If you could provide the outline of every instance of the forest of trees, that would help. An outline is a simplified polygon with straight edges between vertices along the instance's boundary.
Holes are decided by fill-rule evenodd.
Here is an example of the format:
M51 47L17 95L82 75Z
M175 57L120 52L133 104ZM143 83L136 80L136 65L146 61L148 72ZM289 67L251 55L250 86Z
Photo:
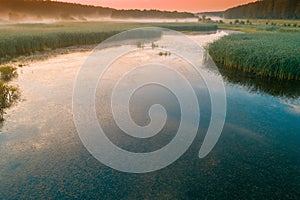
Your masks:
M180 12L173 12L153 10L119 10L97 6L90 6L72 3L68 3L46 0L0 0L0 14L2 18L5 14L9 20L16 21L27 18L42 19L70 20L80 19L79 20L91 17L95 18L100 17L125 18L192 18L196 16L192 13Z
M300 19L300 0L261 0L259 1L239 6L226 10L224 14L225 18L251 18L274 19Z
M171 12L155 10L138 10L134 9L136 10L114 10L113 9L111 18L194 18L195 16L194 14L185 12L179 12L175 11Z

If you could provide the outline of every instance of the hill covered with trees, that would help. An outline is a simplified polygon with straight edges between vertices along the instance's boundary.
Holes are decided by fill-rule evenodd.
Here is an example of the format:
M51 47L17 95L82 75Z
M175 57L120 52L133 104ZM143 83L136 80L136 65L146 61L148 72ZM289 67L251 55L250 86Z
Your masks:
M224 14L225 18L250 18L273 19L300 19L300 0L261 0L256 2L255 2L244 5L239 6L226 10Z
M43 19L66 20L84 20L88 18L154 18L193 18L196 16L194 14L185 12L175 12L152 10L120 10L109 8L97 6L91 6L72 3L59 2L55 1L45 0L0 0L0 17L12 21L24 20L29 19L35 19L39 20Z

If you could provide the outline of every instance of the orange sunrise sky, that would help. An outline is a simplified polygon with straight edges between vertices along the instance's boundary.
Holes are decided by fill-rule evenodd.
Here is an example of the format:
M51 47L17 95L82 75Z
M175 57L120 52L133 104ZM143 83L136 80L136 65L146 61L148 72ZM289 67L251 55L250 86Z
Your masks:
M61 0L59 1L68 2L79 3L84 4L101 6L114 8L121 9L152 9L167 10L188 11L192 12L205 11L220 11L225 10L228 8L247 3L252 2L257 0Z

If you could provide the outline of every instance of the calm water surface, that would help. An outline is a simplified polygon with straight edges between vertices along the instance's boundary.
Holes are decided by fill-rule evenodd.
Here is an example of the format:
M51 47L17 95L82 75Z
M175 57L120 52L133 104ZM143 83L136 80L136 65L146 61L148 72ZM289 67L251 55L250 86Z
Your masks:
M158 87L146 87L136 93L132 99L132 117L140 126L149 123L147 111L151 105L158 103L163 105L169 114L166 125L158 135L146 141L129 138L119 130L112 120L106 93L113 85L124 68L138 62L157 61L179 68L190 80L200 100L201 117L199 133L189 150L178 160L168 167L156 172L141 175L121 173L104 166L91 156L83 146L77 134L72 117L72 90L76 74L89 54L81 52L58 56L44 61L37 61L19 70L19 78L14 82L20 86L24 100L8 112L6 121L0 133L0 199L26 199L31 198L54 199L157 199L300 199L300 82L282 82L258 78L236 72L221 70L225 83L227 95L227 112L226 123L219 141L211 153L202 160L197 157L210 120L210 105L208 93L202 80L195 80L193 75L189 75L188 64L172 55L167 57L162 57L154 50L147 52L139 52L127 55L114 64L103 80L104 87L98 88L96 106L98 118L103 121L109 138L115 143L125 149L138 152L152 151L160 148L172 140L177 129L180 118L180 110L175 96L166 89ZM225 34L223 32L209 35L191 35L190 37L201 44L205 44Z

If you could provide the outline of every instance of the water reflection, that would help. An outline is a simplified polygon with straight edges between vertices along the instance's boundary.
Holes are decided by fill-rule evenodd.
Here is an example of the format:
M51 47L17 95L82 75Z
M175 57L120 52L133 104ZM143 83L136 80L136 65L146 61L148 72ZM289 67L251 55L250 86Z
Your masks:
M176 162L167 168L153 173L138 175L120 173L103 165L93 158L83 146L76 132L73 121L71 109L73 84L78 70L88 55L82 52L57 57L33 63L27 68L22 68L23 72L17 81L26 101L9 111L7 120L0 134L0 199L28 199L28 197L38 199L259 199L263 198L278 199L295 199L299 198L300 160L300 148L299 105L300 105L298 84L263 81L251 76L243 77L235 72L221 72L226 79L226 86L228 107L225 127L218 143L212 152L204 159L198 159L198 153L206 130L210 121L210 115L208 93L199 82L193 82L193 76L189 77L200 100L201 116L199 133L190 149ZM132 115L138 124L143 125L147 123L146 109L154 102L165 103L171 117L166 128L169 130L158 136L157 140L138 145L126 143L114 125L107 123L106 127L111 133L112 140L118 144L130 150L153 150L168 142L172 137L173 130L177 129L177 116L180 115L175 98L165 90L156 88L144 88L144 91L139 91L133 98L134 105L133 110L139 110ZM208 35L191 35L192 39L203 44L218 38L222 33ZM101 107L106 102L97 101L98 105L97 115L104 117L106 107ZM161 57L155 52L154 59L165 59L172 63L180 61L169 57ZM146 59L139 54L133 59ZM112 82L107 78L107 85ZM154 89L157 93L158 99L154 94Z
M273 96L292 98L298 98L300 95L300 81L295 81L291 80L291 81L272 79L274 78L268 78L256 76L253 74L247 73L232 69L228 69L222 66L219 66L219 70L225 79L230 83L231 83L244 86L251 92L255 93L259 92L266 93Z

